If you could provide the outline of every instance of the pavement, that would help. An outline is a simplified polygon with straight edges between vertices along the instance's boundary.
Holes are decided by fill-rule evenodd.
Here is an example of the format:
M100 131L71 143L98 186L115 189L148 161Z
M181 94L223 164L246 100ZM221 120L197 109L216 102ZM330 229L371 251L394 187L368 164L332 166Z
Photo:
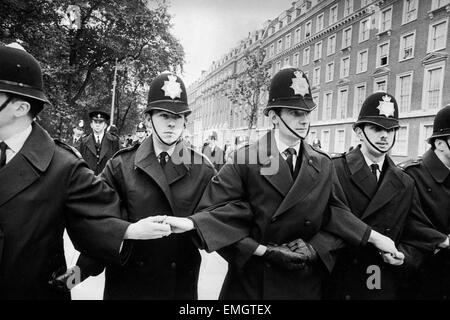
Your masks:
M200 269L198 288L198 292L199 300L217 300L219 295L220 291L228 266L226 261L216 253L206 253L205 251L201 250L202 261ZM98 276L89 278L73 288L71 292L73 300L102 300L105 278L103 273ZM68 267L74 266L79 256L79 252L75 250L66 232L64 235L64 244L66 260Z

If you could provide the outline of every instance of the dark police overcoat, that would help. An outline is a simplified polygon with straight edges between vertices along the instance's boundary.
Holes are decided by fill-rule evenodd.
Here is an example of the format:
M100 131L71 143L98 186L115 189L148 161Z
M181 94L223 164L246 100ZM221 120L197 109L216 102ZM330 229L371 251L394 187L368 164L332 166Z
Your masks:
M445 240L445 236L436 230L421 209L417 191L414 185L414 181L393 163L389 156L386 156L381 176L378 183L371 172L358 145L351 151L334 158L333 162L350 208L353 213L373 229L391 238L399 245L402 240L403 233L406 232L408 239L412 239L417 248L432 251L437 244ZM332 273L326 296L332 299L393 299L397 297L399 274L405 266L401 267L391 265L384 263L378 249L369 244L366 248L348 246L339 251L337 263ZM380 290L367 285L367 281L372 272L369 266L376 266L380 268ZM407 255L405 264L414 262L407 259L415 259L415 256ZM415 252L414 248L405 252ZM405 242L403 250L408 248Z
M107 161L119 150L119 139L114 135L106 131L102 140L101 145L100 152L97 152L94 139L94 134L92 133L82 138L82 140L79 146L79 150L84 159L87 163L89 167L93 170L96 175L100 174L106 165Z
M63 245L63 232L66 227L76 249L104 259L119 262L119 249L128 223L109 216L119 216L119 200L116 193L97 177L96 178L83 160L76 156L70 147L54 140L35 122L30 135L22 148L8 164L0 170L0 299L69 299L71 294L57 291L48 284L53 272L60 270L64 271L66 266Z

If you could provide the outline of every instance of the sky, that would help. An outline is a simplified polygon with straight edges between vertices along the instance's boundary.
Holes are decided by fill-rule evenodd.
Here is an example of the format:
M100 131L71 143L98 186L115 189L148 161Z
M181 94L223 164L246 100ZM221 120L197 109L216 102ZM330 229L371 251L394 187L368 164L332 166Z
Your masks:
M181 43L185 51L185 67L182 76L187 87L201 76L201 70L208 70L213 61L217 60L238 45L239 41L247 37L249 33L263 27L264 22L269 19L273 20L285 10L290 8L294 0L169 0L169 11L172 16L172 33Z

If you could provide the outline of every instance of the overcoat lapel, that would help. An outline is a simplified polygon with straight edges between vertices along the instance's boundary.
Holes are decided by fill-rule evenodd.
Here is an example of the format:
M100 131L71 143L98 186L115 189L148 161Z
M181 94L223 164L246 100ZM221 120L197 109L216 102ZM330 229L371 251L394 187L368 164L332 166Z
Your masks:
M170 190L168 182L163 170L161 166L156 157L153 145L153 141L152 137L147 138L149 139L145 139L136 152L135 161L135 166L140 169L156 182L160 188L163 192L169 202L173 212L175 212Z
M361 152L359 146L345 155L347 164L350 171L350 178L355 185L366 195L368 199L371 199L375 193L377 189L377 185L375 180L367 165Z
M188 151L183 143L177 143L171 158L164 168L164 172L169 185L171 185L177 181L181 179L186 175L188 171L188 167L182 161L182 160L186 158L185 155L189 157ZM181 161L177 161L175 164L173 160L175 155L180 156L176 159L180 159Z
M267 135L263 136L258 142L258 161L261 166L268 168L275 168L274 172L266 172L272 174L261 174L268 182L271 185L283 196L286 196L290 189L292 185L293 181L289 168L285 160L281 156L279 152L273 135L273 131L270 131Z
M309 145L302 141L301 143L302 161L299 173L292 186L276 211L273 217L276 217L282 214L304 199L311 191L319 181L318 177L320 170L319 160L313 153ZM290 175L289 169L288 172Z
M38 125L33 123L32 131L19 153L4 167L0 171L0 207L10 199L39 179L40 175L48 168L54 153L54 142L46 132Z
M388 165L386 167L386 171L382 180L375 194L366 209L362 214L361 219L364 219L372 214L389 202L405 187L401 179L398 174L395 170L395 165L387 155L385 161L388 161Z
M89 150L90 150L93 155L96 155L96 150L95 145L94 136L91 132L86 138L86 145Z

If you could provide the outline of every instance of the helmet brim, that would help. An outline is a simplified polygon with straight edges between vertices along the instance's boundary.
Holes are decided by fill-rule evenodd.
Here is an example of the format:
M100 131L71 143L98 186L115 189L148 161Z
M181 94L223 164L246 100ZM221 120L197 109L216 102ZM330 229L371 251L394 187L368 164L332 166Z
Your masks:
M49 105L51 106L52 105L44 93L38 90L33 88L21 87L5 84L0 84L0 92L15 94L16 95L34 99Z
M167 101L160 101L149 103L149 104L143 113L147 113L153 110L158 110L168 112L177 115L183 115L187 116L193 111L191 111L186 103L179 101L165 100Z
M387 130L397 129L400 127L399 123L397 119L392 119L384 117L366 117L356 121L353 125L353 130L361 124L372 124L383 128Z
M280 99L275 102L269 102L267 106L264 108L263 112L265 116L268 116L269 111L272 109L286 108L287 109L294 109L309 112L313 111L317 106L312 99L306 99L302 100L294 99L296 100L288 99L284 100Z

